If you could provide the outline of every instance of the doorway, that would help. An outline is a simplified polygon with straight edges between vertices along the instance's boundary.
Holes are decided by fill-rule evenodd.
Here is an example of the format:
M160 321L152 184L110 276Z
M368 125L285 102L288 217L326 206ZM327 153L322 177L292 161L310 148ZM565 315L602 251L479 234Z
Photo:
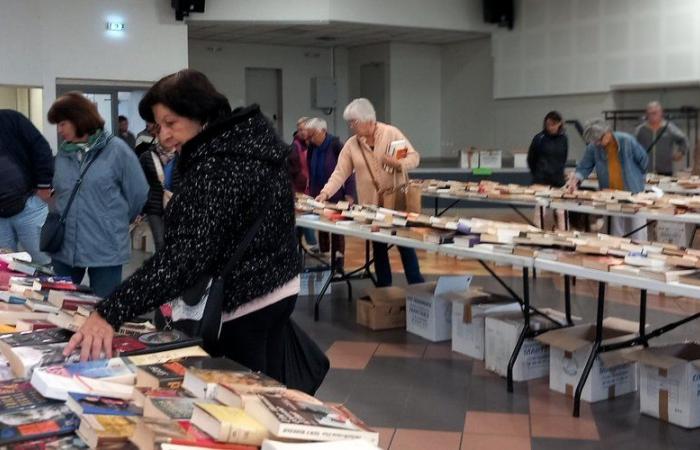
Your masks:
M105 129L118 136L118 117L123 116L127 118L129 123L128 131L135 135L145 129L145 122L138 113L138 104L151 84L120 86L114 83L106 85L87 83L61 83L56 85L56 93L57 97L71 91L79 91L96 104L99 113L105 121ZM59 143L62 141L59 135Z
M360 65L360 96L369 100L374 106L378 121L385 122L389 120L386 113L386 68L384 63L377 62Z
M272 122L280 136L284 135L283 127L282 82L282 73L281 69L245 68L245 74L246 104L257 103L260 107L263 114Z

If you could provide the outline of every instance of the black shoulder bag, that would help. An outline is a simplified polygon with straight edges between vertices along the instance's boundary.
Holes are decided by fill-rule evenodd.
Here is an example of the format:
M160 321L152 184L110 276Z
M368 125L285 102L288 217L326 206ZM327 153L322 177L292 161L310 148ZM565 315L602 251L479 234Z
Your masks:
M59 214L54 211L49 213L41 230L40 239L40 251L48 253L57 253L62 247L65 231L65 222L70 208L80 187L83 183L86 172L97 159L100 155L104 147L97 150L93 158L89 160L85 166L81 171L62 214Z
M222 271L216 276L205 275L191 287L184 291L180 299L189 307L195 308L201 311L201 318L195 319L188 319L173 321L170 326L191 336L201 338L205 350L213 349L218 341L222 325L225 280L240 260L260 228L265 215L271 206L273 196L269 195L264 204L259 215L251 226Z

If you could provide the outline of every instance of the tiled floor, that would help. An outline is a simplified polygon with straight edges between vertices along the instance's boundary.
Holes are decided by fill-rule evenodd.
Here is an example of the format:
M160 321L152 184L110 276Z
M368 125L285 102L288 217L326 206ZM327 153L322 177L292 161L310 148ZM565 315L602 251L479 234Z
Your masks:
M317 395L324 400L344 403L380 433L381 448L388 450L571 450L598 449L625 450L683 450L700 449L700 429L688 431L639 414L639 402L637 393L590 405L583 402L580 419L571 417L572 400L549 390L546 379L516 384L514 393L507 393L504 379L485 370L482 362L451 352L450 342L434 344L400 330L374 332L355 324L355 303L347 301L345 286L340 285L322 301L320 322L313 322L313 299L301 296L293 317L328 353L332 367ZM419 252L423 272L432 279L443 273L469 273L476 275L473 284L498 292L502 289L477 263ZM654 327L700 309L700 301L650 294L648 322ZM562 308L562 277L539 273L531 286L534 305ZM637 321L638 291L611 286L608 290L606 314ZM573 314L592 322L595 312L596 284L578 279L573 290ZM679 328L652 342L675 342L689 339L700 340L700 320ZM346 267L357 267L364 258L362 242L349 239L346 251ZM507 267L496 267L497 272L519 293L521 286L520 274ZM391 250L395 284L405 284L397 251ZM360 296L371 284L367 281L357 281L353 283L354 297ZM131 268L138 266L144 257L136 254Z

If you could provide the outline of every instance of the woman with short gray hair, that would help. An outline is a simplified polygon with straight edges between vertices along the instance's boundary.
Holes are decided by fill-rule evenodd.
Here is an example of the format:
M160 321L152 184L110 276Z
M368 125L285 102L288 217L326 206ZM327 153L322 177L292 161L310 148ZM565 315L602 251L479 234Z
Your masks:
M587 144L584 154L567 184L570 191L576 190L580 182L588 177L594 169L596 172L600 189L609 189L627 191L634 193L643 192L645 187L645 176L648 160L647 153L631 134L615 131L602 119L588 120L584 126L583 138ZM611 221L611 230L613 235L624 236L644 226L645 219L613 217ZM646 240L646 229L635 232L633 237L640 240Z
M394 208L393 196L383 194L403 182L406 172L418 166L420 157L407 138L395 127L377 121L374 108L370 101L364 98L359 98L352 101L345 109L343 116L354 133L348 140L341 151L334 171L318 196L317 201L326 201L334 195L354 172L356 177L357 194L359 203L379 205L389 208ZM383 287L392 285L392 277L387 244L373 242L373 248L377 286ZM415 250L398 246L404 268L404 272L409 284L422 283L423 279ZM387 154L391 145L405 150L404 156L400 158Z

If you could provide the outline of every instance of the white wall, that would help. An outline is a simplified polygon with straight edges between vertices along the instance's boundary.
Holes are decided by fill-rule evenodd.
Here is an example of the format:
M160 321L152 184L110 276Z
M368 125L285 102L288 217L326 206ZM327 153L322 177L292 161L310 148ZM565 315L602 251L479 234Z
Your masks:
M552 109L559 110L566 119L577 119L584 121L589 118L600 116L603 109L613 109L613 94L569 95L497 100L493 98L493 64L490 39L486 38L443 47L442 60L442 156L454 157L460 149L471 146L509 150L528 147L533 136L541 130L543 116ZM584 145L573 128L570 132L570 158L579 158L583 151Z
M697 26L700 21L700 2L692 0L520 0L516 4L516 26L513 31L499 30L494 33L495 78L494 93L497 98L546 95L605 92L616 86L644 83L668 83L700 80L700 31Z
M419 45L391 43L390 84L390 111L391 123L403 131L424 158L439 158L441 154L441 123L442 117L441 100L441 72L442 62L441 47L430 45Z
M389 43L354 47L349 49L348 64L349 98L353 99L361 96L361 67L366 64L378 63L384 65L385 69L385 85L386 121L391 121L391 47Z
M221 92L226 95L233 107L245 105L245 68L273 68L282 70L283 138L290 142L298 118L302 116L317 116L327 120L331 133L337 134L335 125L337 110L329 116L319 110L311 108L311 78L316 76L331 77L332 71L330 49L273 46L190 40L189 45L190 67L201 71L207 75ZM339 78L338 104L342 115L342 109L347 103L347 79L344 68L347 64L347 57L345 52L336 52L336 74ZM343 138L344 124L340 124L338 134Z
M185 23L176 23L168 0L143 1L139 0L73 0L69 2L50 0L0 0L0 62L0 84L12 84L43 87L44 115L55 99L56 78L150 82L187 66L187 31ZM108 33L104 23L109 20L121 20L127 25L123 33ZM44 123L44 133L54 148L56 143L55 127Z

